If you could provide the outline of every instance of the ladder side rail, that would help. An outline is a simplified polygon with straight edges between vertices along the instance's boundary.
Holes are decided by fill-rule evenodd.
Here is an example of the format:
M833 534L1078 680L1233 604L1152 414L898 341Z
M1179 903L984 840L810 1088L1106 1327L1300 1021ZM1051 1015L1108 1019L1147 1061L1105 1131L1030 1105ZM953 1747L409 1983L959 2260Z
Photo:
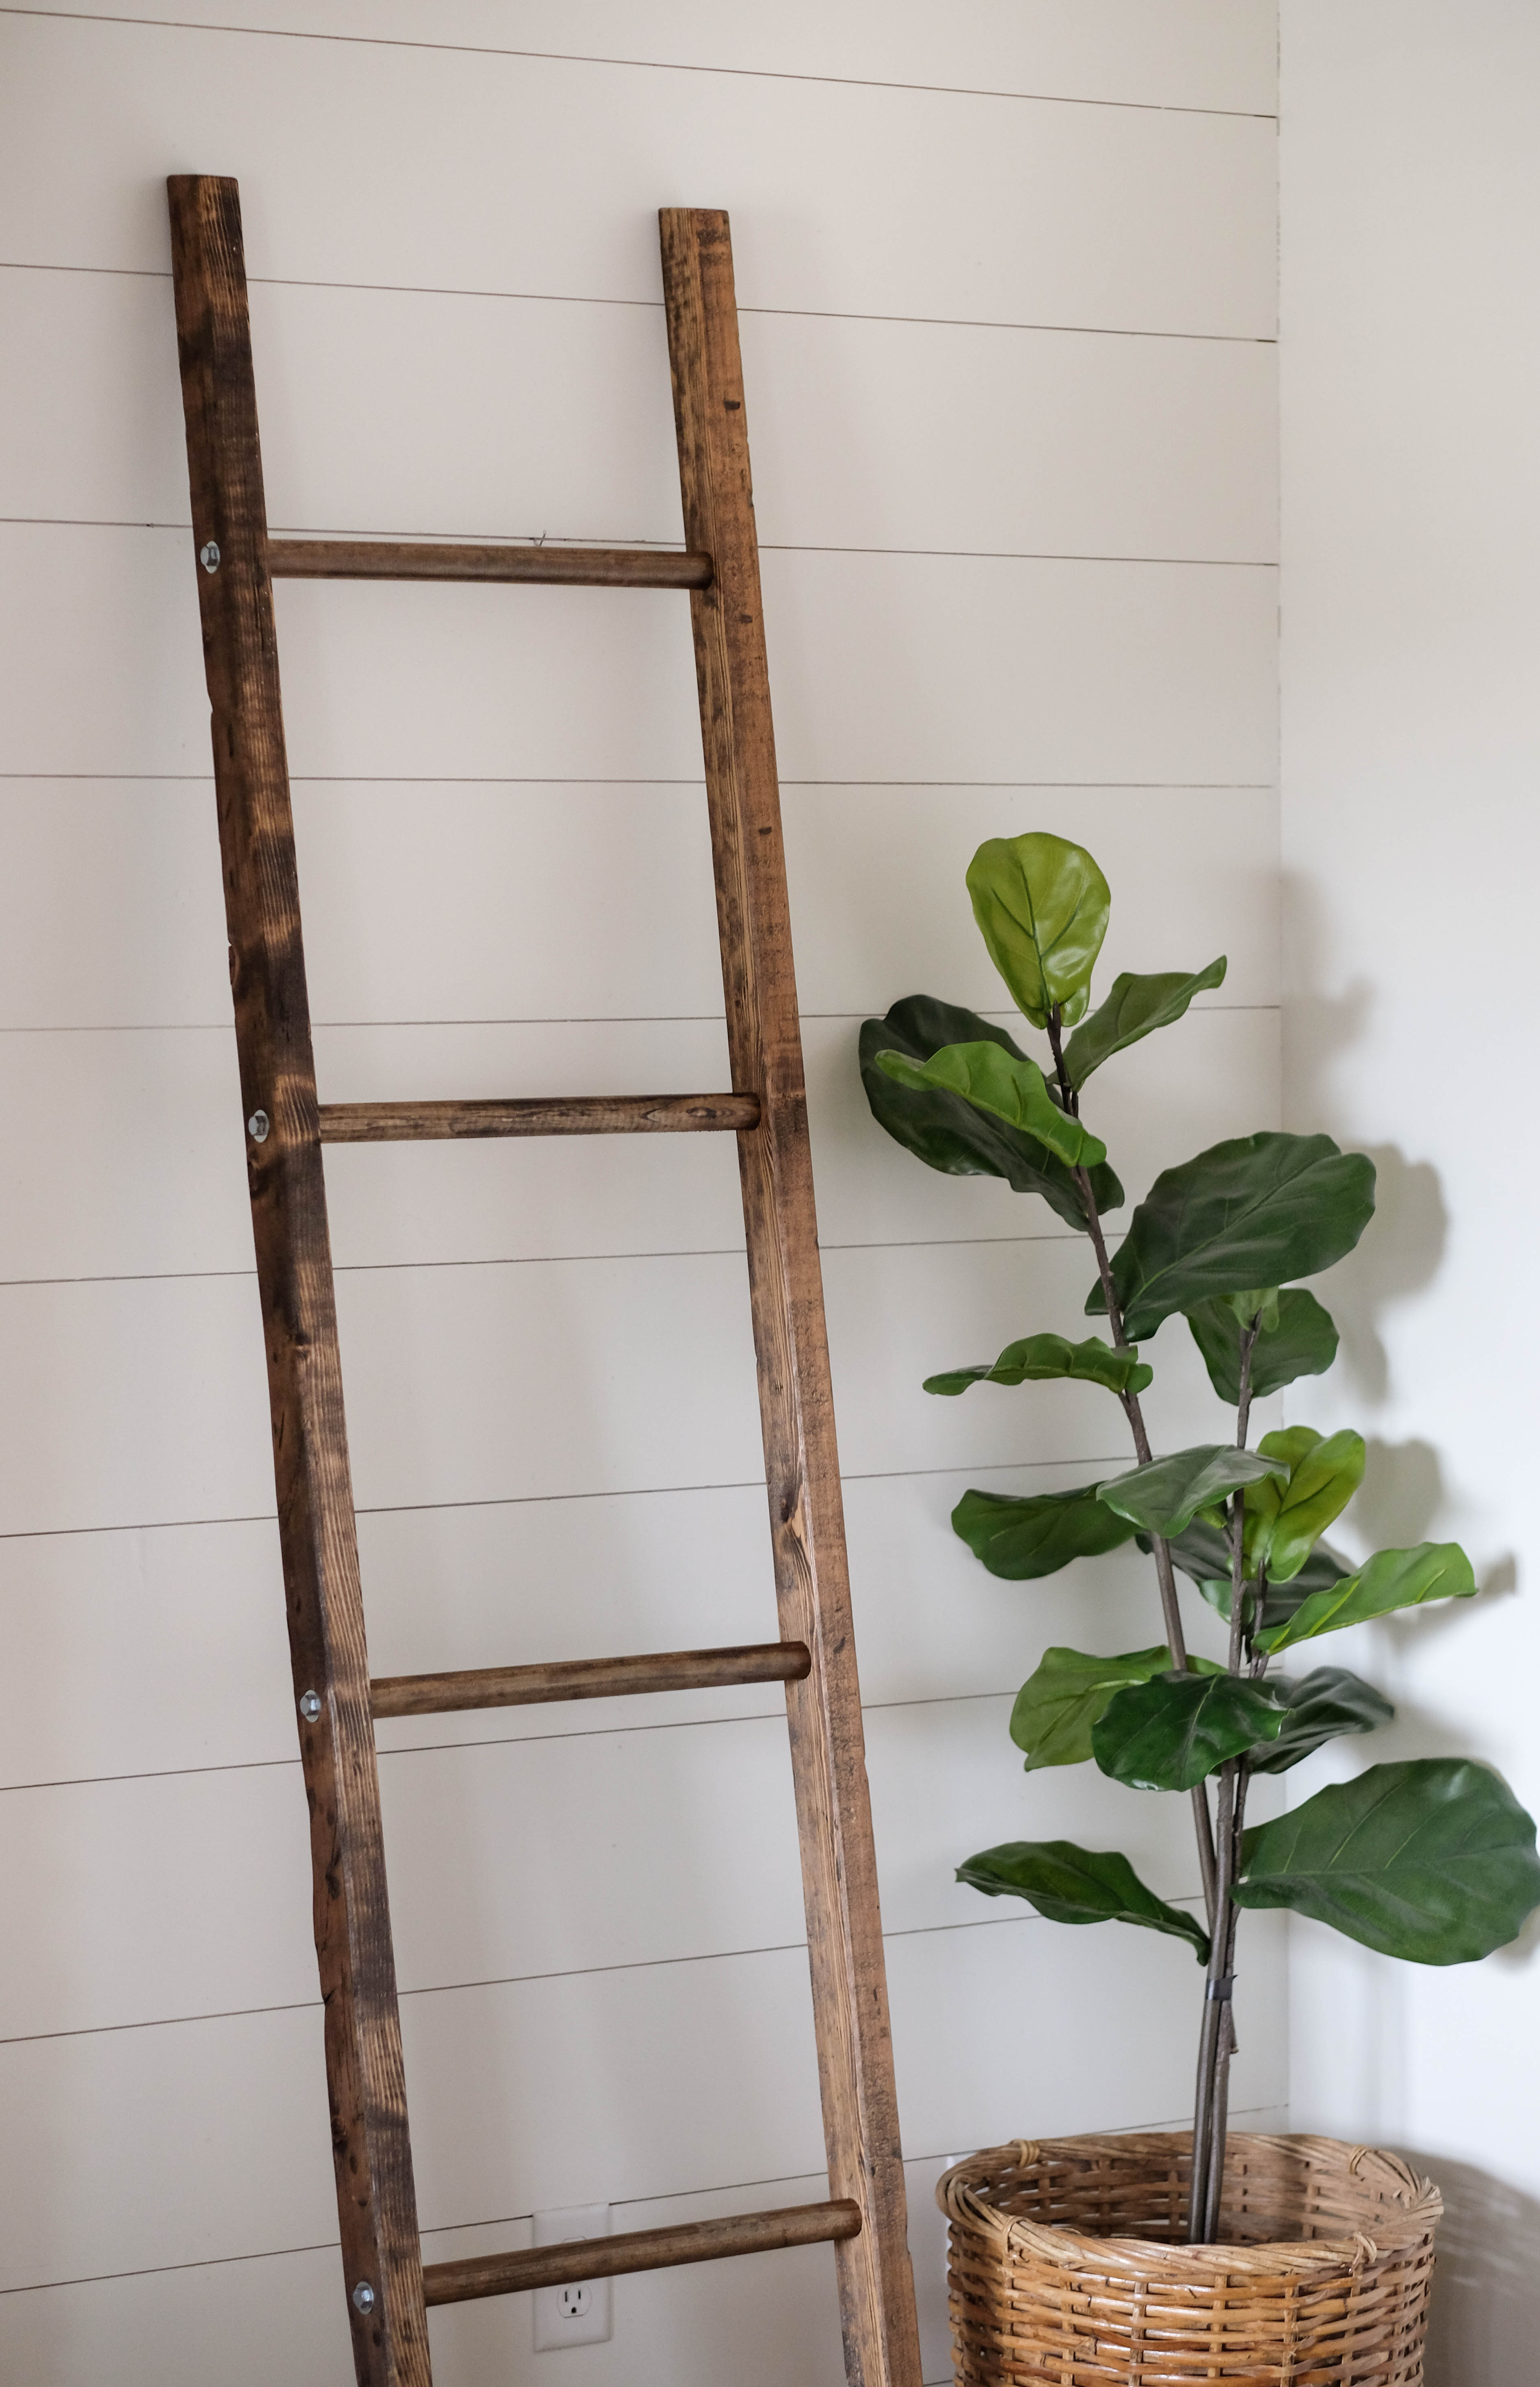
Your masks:
M360 1574L346 1432L271 586L237 183L230 178L177 176L169 179L176 312L244 1114L267 1113L269 1133L247 1139L248 1177L269 1380L278 1510L296 1695L318 1693L320 1714L300 1721L299 1740L311 1821L314 1910L342 2247L357 2376L361 2387L432 2387L384 1856Z
M835 2248L849 2387L919 2387L921 2373L863 1727L855 1660L792 955L728 222L721 210L662 209L659 220L687 547L713 558L714 579L690 597L722 948L729 1052L734 1088L760 1095L761 1123L738 1140L769 1506L782 1634L812 1649L811 1673L787 1687L830 2193L859 2206L862 2230Z

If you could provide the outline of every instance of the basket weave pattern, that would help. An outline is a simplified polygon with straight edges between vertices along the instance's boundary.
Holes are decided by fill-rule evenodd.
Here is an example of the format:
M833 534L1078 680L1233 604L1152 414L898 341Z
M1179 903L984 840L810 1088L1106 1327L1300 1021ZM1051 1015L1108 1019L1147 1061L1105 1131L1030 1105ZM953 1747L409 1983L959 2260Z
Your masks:
M942 2176L936 2197L949 2219L950 2302L955 2371L960 2386L1186 2387L1204 2380L1262 2387L1420 2387L1434 2228L1443 2208L1438 2191L1391 2154L1311 2136L1230 2135L1218 2245L1190 2249L1184 2242L1192 2135L1161 2133L1016 2142L977 2154Z

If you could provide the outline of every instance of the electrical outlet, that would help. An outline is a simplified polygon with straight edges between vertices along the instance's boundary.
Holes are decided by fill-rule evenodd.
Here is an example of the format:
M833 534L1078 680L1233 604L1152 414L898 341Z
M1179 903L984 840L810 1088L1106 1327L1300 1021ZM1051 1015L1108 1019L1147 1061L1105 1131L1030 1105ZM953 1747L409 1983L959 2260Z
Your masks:
M532 2296L534 2348L537 2352L609 2342L612 2335L612 2281L607 2278L536 2290ZM608 2204L539 2211L534 2215L534 2242L536 2246L610 2235L611 2215Z

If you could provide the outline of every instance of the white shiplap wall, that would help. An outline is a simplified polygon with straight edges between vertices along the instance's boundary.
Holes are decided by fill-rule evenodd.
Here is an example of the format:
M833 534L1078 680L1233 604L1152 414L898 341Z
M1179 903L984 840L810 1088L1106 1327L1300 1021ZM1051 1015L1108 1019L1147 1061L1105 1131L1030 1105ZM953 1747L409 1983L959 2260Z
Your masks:
M1180 1035L1112 1066L1101 1083L1113 1155L1135 1194L1165 1162L1275 1117L1273 10L1257 0L713 7L667 0L194 0L180 22L0 9L0 2371L30 2387L328 2387L347 2371L178 401L162 178L191 170L241 177L271 517L291 530L677 541L677 506L654 210L726 204L733 218L827 1290L928 2379L947 2373L939 2231L930 2190L951 2151L1017 2132L1161 2122L1181 2115L1196 2027L1190 1957L987 1908L951 1880L963 1854L1003 1837L1125 1846L1168 1896L1193 1896L1181 1826L1082 1772L1027 1786L1004 1733L1010 1696L1047 1640L1149 1639L1152 1598L1136 1561L1029 1591L989 1579L949 1534L969 1480L1022 1488L1123 1455L1105 1404L1079 1393L937 1405L918 1380L1033 1325L1073 1329L1085 1249L1003 1188L931 1177L865 1112L852 1061L856 1021L918 986L998 1010L960 876L978 839L1033 826L1087 841L1117 895L1106 969L1232 963ZM429 2254L518 2243L535 2208L608 2199L617 2227L818 2193L819 2133L784 1728L770 1692L392 1725L380 1731L418 2179ZM725 1141L336 1152L327 1158L372 1659L376 1672L757 1637L774 1628L734 1156ZM720 1080L724 1059L688 626L679 600L619 593L284 586L284 672L322 1096L646 1089ZM824 2250L624 2283L612 2346L563 2356L573 2382L833 2381L839 2357ZM519 2300L435 2314L440 2387L539 2378ZM1256 1977L1235 2103L1271 2112L1286 2095L1280 1992ZM1163 1363L1155 1414L1166 1442L1195 1438L1211 1413L1179 1344Z

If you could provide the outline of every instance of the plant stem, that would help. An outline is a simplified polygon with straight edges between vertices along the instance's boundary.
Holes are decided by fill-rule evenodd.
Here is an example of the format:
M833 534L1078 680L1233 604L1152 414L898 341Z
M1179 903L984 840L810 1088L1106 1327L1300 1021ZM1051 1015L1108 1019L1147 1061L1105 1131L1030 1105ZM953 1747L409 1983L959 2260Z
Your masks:
M1129 1348L1104 1232L1089 1171L1082 1164L1074 1170L1097 1264L1115 1347ZM1190 1793L1208 1930L1212 1939L1219 1911L1218 1863L1206 1787L1201 1783ZM1153 1536L1153 1548L1167 1644L1174 1671L1187 1671L1187 1653L1169 1547L1164 1537ZM1049 1014L1047 1029L1066 1115L1078 1117L1079 1104L1065 1069L1060 1010L1055 1006ZM1129 1422L1139 1464L1148 1464L1153 1455L1137 1395L1128 1391L1120 1396Z
M1218 1884L1198 2057L1189 2216L1189 2243L1212 2243L1218 2232L1225 2164L1230 2058L1235 2050L1233 2014L1233 1956L1238 1912L1229 1895L1237 1871L1249 1767L1243 1756L1220 1768L1218 1788ZM1238 1488L1230 1505L1231 1585L1228 1665L1232 1677L1243 1673L1248 1657L1244 1594L1244 1493ZM1242 1332L1236 1446L1244 1448L1251 1402L1252 1358L1259 1325L1256 1320Z

